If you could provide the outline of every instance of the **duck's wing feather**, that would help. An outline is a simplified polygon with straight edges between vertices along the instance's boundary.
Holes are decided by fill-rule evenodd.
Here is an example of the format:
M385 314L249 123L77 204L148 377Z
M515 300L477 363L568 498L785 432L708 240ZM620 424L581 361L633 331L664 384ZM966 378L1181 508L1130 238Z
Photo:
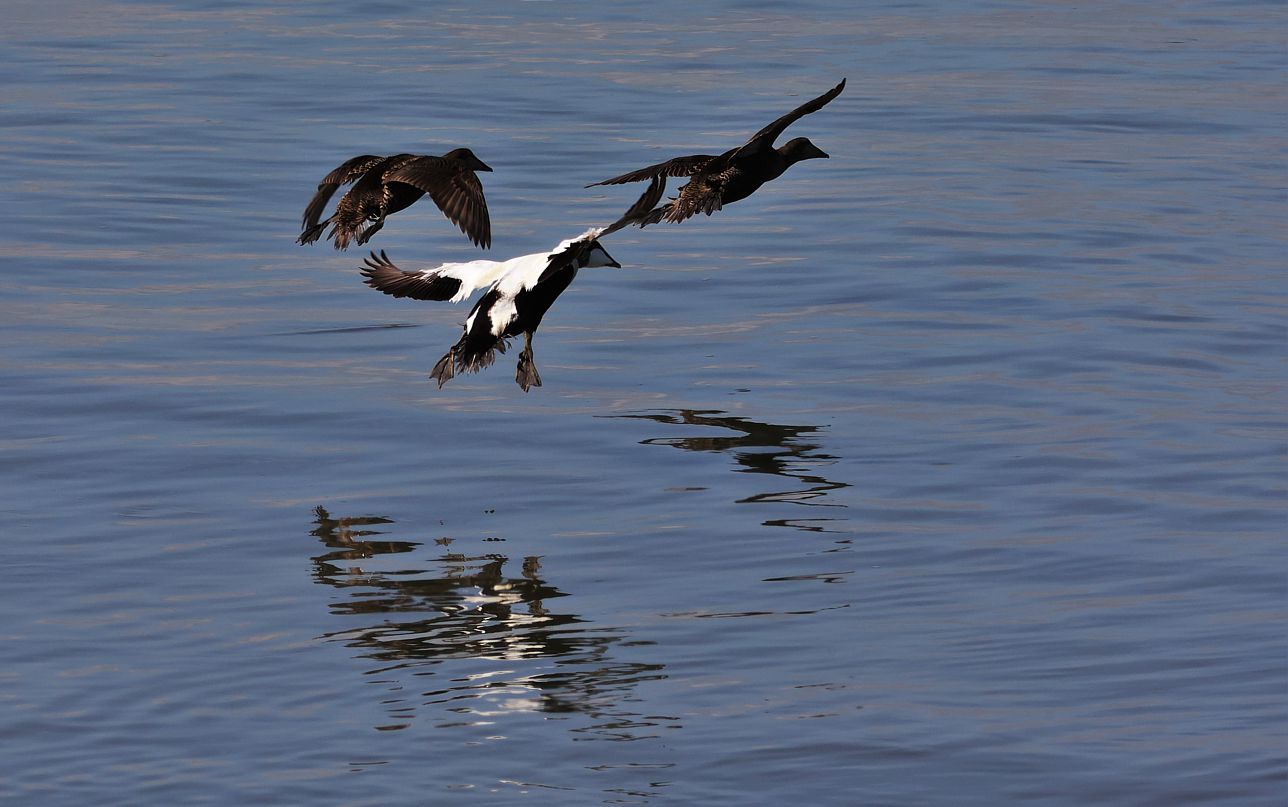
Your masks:
M365 266L360 270L367 285L393 297L405 297L419 300L436 301L449 300L461 290L462 279L431 271L407 272L396 266L382 249L378 256L374 251L364 260Z
M593 183L584 187L592 187L600 185L613 185L653 179L657 177L672 177L691 176L702 171L714 160L720 159L716 156L699 154L678 157L606 180Z
M453 160L430 156L423 156L407 162L384 175L385 182L399 182L414 186L428 194L446 217L459 227L466 236L478 247L489 248L491 243L490 220L482 185L474 171Z
M765 148L772 148L775 140L793 123L801 117L819 110L838 96L844 89L846 82L844 78L835 87L823 94L801 105L773 122L752 136L744 146L737 150L735 158L740 154Z
M701 174L680 188L677 198L664 207L662 218L670 222L680 222L699 213L709 215L721 209L725 186L740 170L735 166L730 166L721 171ZM655 223L659 217L650 216L645 223Z
M334 192L342 185L355 181L386 158L375 155L361 155L345 162L329 173L319 184L316 192L303 214L303 229L307 230L317 225L326 206Z
M539 277L536 285L540 285L548 281L552 276L574 264L596 240L630 225L647 221L650 215L658 212L653 209L665 192L666 176L658 175L653 177L649 185L637 200L618 220L604 228L593 228L574 241L564 250L551 254L547 260L547 265Z
M638 223L647 218L664 194L666 185L666 177L660 174L653 177L648 187L635 203L616 221L609 225L600 232L598 238L609 234L632 224Z
M574 264L591 246L596 240L632 224L638 223L646 218L665 192L666 176L658 175L653 177L649 185L633 205L617 220L606 227L590 229L566 248L549 256L546 266L535 285L540 285L548 281L552 276Z

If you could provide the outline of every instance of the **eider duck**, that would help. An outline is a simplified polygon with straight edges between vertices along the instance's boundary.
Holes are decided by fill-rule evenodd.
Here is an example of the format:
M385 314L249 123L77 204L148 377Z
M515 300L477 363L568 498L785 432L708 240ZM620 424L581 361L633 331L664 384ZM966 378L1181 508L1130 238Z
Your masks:
M599 239L632 223L655 206L664 192L665 180L658 176L627 213L607 227L590 229L575 238L563 241L550 251L526 255L501 262L481 260L464 263L449 263L417 272L406 272L394 265L383 251L377 256L373 251L361 270L367 285L392 296L426 300L461 301L486 284L491 286L472 308L459 341L436 363L431 373L440 388L458 372L475 373L491 365L509 346L509 340L522 334L525 342L516 368L516 381L524 391L542 384L532 353L532 337L549 308L574 279L581 268L622 266L605 250Z
M613 185L664 177L689 177L689 182L681 187L675 199L643 216L638 223L642 227L659 221L680 222L700 212L709 216L723 206L746 198L767 182L779 177L794 163L804 160L829 156L805 137L796 138L775 149L773 142L797 119L820 109L839 95L847 82L843 79L834 88L781 117L758 132L743 145L716 156L698 154L679 157L586 186Z
M345 250L353 240L361 246L382 228L386 217L408 207L427 193L445 215L477 246L490 248L490 221L482 186L475 171L493 171L467 148L457 148L441 156L401 154L386 157L362 155L347 161L323 178L303 215L303 231L296 242L302 245L316 242L329 224L332 228L327 237L332 238L336 249ZM329 218L320 220L328 201L340 185L357 182L342 198Z
M620 267L598 241L604 230L594 228L573 239L565 240L551 251L521 256L503 262L483 261L444 264L434 269L411 273L399 269L382 250L378 257L373 251L362 271L368 285L391 296L427 300L460 301L482 286L491 285L467 316L462 337L435 365L431 373L440 388L458 372L477 372L493 364L497 353L505 353L511 338L523 334L525 341L516 372L516 381L525 391L542 384L532 356L532 336L550 307L583 267Z

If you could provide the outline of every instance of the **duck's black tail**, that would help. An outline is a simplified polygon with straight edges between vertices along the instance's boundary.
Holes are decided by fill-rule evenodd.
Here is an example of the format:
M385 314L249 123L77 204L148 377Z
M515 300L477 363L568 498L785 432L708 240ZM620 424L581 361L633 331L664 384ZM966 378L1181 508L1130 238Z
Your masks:
M505 353L509 342L505 339L480 339L467 333L435 364L430 376L437 381L440 388L458 373L477 373L493 364L498 353Z

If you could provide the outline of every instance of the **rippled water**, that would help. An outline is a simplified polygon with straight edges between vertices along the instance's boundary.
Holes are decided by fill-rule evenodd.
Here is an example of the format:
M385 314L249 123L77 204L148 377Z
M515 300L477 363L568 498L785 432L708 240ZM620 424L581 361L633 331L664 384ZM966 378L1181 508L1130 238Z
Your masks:
M18 804L981 804L1280 805L1288 782L1288 551L1285 547L1285 144L1288 17L1280 3L944 3L499 4L17 3L6 5L0 147L7 169L0 240L0 507L11 547L0 602L0 798ZM356 153L474 149L485 161L496 258L541 250L621 213L636 191L581 186L673 155L724 150L845 75L847 92L791 128L829 151L712 218L614 234L608 247L625 269L586 270L547 316L535 344L545 386L526 395L513 383L513 357L437 390L427 370L455 339L466 308L389 299L362 286L361 251L295 246L300 212L322 174ZM372 244L406 267L475 257L477 251L424 203L392 218Z

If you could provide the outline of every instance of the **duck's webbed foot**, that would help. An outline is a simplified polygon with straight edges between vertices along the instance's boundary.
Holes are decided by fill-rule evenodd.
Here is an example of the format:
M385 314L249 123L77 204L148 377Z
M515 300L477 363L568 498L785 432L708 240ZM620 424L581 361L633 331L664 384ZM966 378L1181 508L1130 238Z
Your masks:
M516 381L526 393L532 387L538 387L542 386L541 378L536 368L531 345L531 333L525 333L525 345L519 356L516 372Z
M431 372L431 377L438 382L438 387L441 389L443 385L455 375L455 349L453 348L446 353L435 365Z

